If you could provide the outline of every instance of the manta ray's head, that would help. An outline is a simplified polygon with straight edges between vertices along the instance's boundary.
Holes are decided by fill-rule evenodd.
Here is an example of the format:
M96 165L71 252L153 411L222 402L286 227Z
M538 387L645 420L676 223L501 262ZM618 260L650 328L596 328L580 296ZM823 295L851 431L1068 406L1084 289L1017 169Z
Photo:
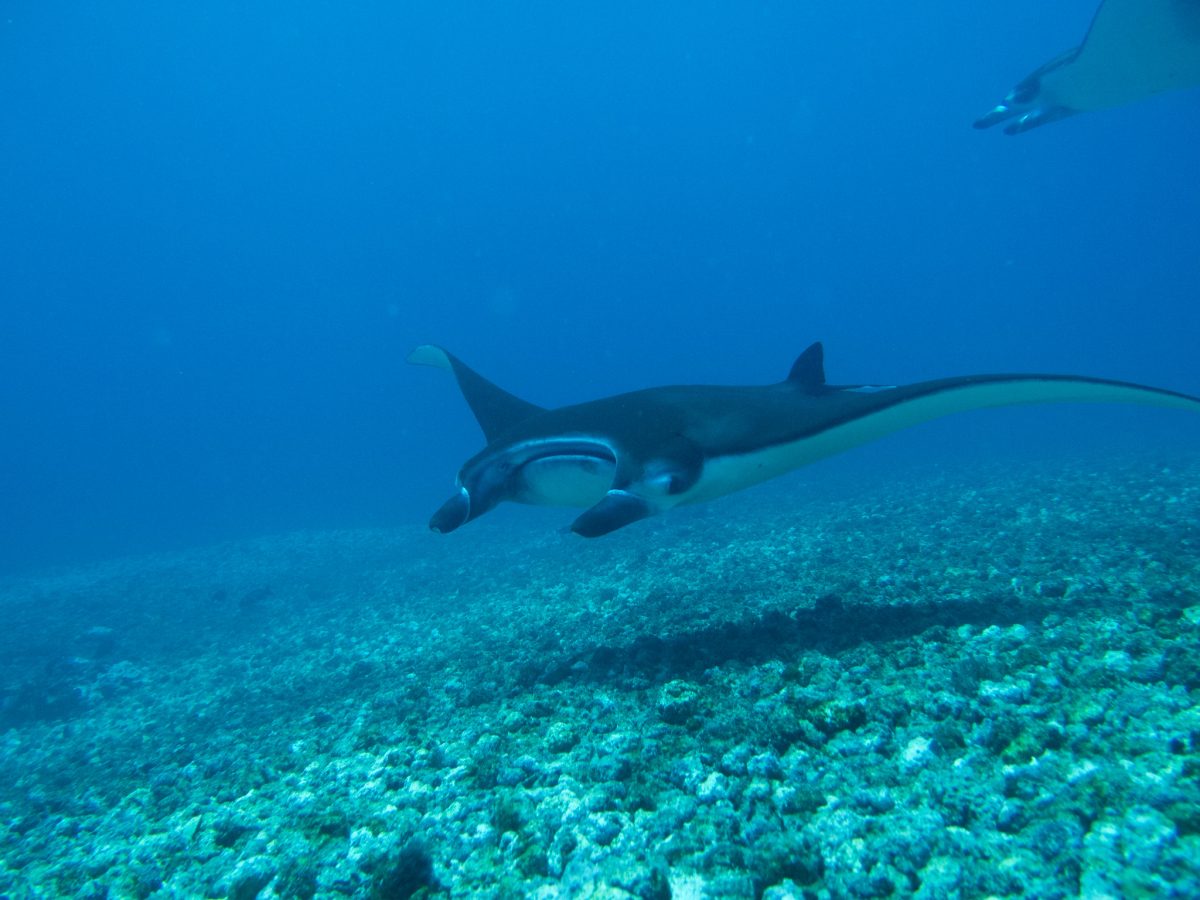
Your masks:
M440 533L448 533L477 518L505 500L540 505L577 507L595 504L612 485L616 464L616 453L607 443L591 438L569 436L490 445L462 466L457 479L458 492L443 504L430 519L429 528Z

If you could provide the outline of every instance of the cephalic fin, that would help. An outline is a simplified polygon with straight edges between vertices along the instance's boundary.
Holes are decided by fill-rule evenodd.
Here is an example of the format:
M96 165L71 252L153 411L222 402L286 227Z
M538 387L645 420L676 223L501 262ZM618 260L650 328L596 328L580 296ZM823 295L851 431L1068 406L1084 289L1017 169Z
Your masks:
M571 531L584 537L599 537L654 514L655 510L645 499L623 490L612 490L607 493L604 498L580 515L571 525Z

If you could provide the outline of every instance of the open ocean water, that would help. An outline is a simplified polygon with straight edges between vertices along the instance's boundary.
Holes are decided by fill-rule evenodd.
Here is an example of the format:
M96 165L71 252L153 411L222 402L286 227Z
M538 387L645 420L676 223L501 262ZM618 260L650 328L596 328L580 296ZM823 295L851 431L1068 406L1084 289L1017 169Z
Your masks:
M566 530L579 511L504 505L447 536L425 526L483 440L450 375L404 364L414 345L436 341L526 401L553 407L659 384L776 383L807 344L823 340L830 383L896 384L981 372L1061 372L1128 380L1199 396L1200 94L1193 88L1067 119L1016 137L970 128L1025 74L1083 39L1096 0L975 7L938 0L885 9L865 3L217 3L193 9L119 0L102 4L8 4L0 22L0 682L0 898L546 898L1187 897L1200 895L1200 423L1190 411L1067 405L971 412L923 425L722 499L669 511L589 541Z

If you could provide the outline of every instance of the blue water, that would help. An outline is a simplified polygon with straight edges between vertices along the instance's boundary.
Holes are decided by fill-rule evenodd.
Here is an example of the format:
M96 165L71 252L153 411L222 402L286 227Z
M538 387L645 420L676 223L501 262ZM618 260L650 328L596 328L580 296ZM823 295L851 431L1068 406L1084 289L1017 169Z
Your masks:
M97 4L8 3L0 16L0 569L8 571L302 527L421 523L449 492L457 465L480 444L475 425L444 374L405 365L413 344L440 342L510 390L547 406L657 383L776 381L810 340L825 341L830 380L892 383L980 371L1057 371L1125 378L1200 394L1200 253L1200 98L1194 90L1071 120L1016 138L970 128L1023 74L1081 39L1096 2L755 3L257 3L153 4L115 1ZM1062 409L983 413L929 426L824 465L871 469L918 460L1031 455L1074 446L1200 445L1200 427L1182 414Z

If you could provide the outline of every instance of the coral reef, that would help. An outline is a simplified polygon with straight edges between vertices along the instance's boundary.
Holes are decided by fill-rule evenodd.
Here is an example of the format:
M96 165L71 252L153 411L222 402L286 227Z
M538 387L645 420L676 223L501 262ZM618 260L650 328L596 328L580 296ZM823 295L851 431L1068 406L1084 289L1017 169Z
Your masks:
M1053 459L1020 468L924 469L905 482L813 484L798 477L700 509L684 510L593 543L544 529L551 517L528 509L496 514L447 539L411 528L294 534L0 581L7 627L0 640L0 894L15 897L489 897L722 898L1200 896L1200 461L1148 455L1094 463Z

